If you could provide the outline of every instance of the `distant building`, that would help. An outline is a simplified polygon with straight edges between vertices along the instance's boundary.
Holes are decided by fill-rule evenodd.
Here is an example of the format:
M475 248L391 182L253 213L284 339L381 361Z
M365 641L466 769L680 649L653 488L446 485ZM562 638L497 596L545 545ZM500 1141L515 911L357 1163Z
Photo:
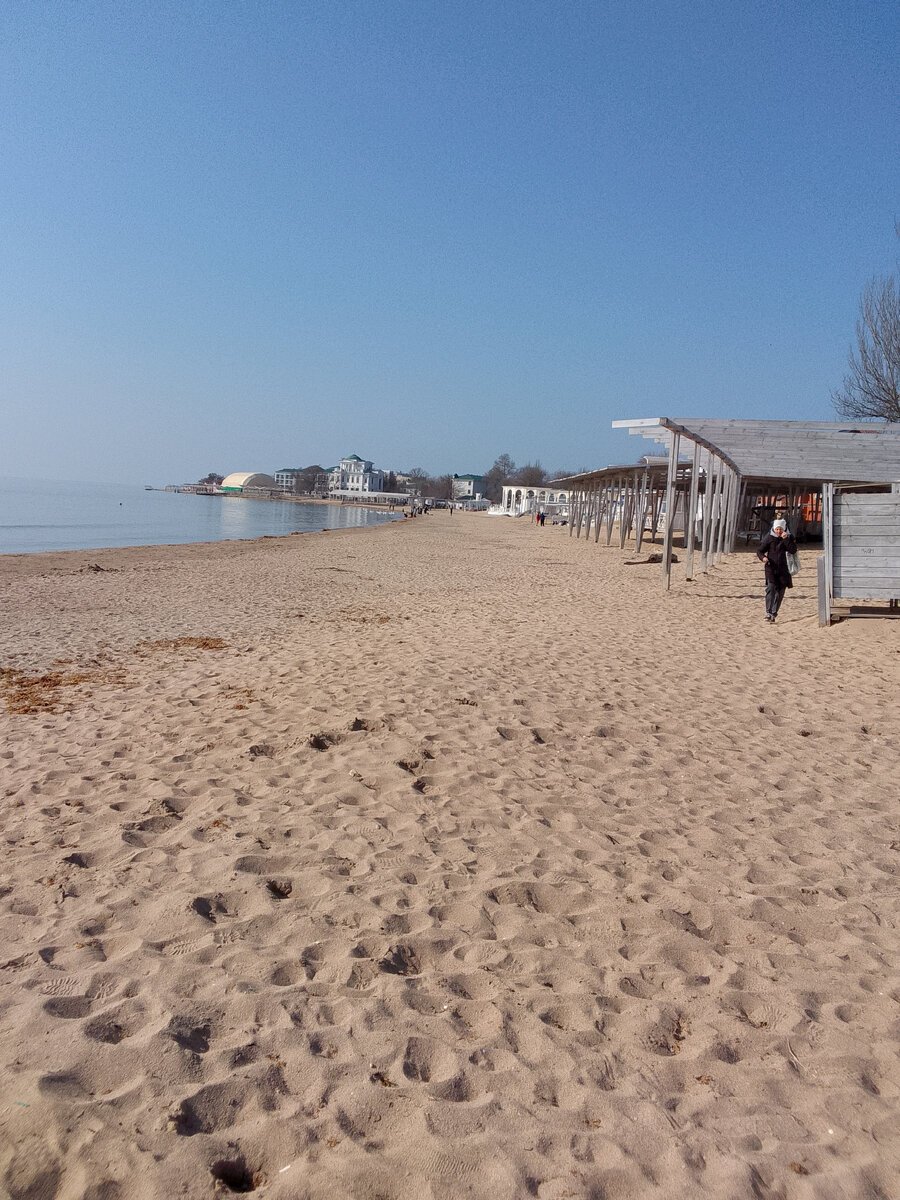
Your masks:
M481 500L483 493L483 475L469 474L458 475L454 474L452 486L454 500Z
M342 459L337 467L331 468L328 473L329 481L329 490L333 493L362 492L382 492L384 485L384 472L374 467L372 461L364 460L355 454Z
M271 476L263 473L243 472L234 472L225 477L221 486L221 490L226 493L241 494L245 492L262 490L267 491L276 489L276 480Z
M285 468L275 472L274 480L278 487L291 492L297 490L297 480L304 474L300 468Z
M503 511L514 516L541 511L551 517L568 516L569 491L560 490L552 485L528 486L518 484L503 484L501 506Z

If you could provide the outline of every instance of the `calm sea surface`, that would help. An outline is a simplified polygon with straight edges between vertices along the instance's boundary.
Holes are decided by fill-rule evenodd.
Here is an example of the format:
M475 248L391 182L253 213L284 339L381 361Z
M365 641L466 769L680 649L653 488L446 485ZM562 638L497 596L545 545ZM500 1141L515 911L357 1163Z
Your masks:
M4 478L0 480L0 553L29 553L42 551L217 541L381 524L395 517L360 507L214 497L152 491L133 485L71 483Z

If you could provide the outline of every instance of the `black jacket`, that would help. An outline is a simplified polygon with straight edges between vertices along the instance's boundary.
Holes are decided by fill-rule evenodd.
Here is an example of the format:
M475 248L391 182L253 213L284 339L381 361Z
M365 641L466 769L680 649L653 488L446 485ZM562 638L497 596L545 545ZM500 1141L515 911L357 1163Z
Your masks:
M756 552L758 558L762 561L767 555L766 570L766 576L767 582L774 582L779 587L792 588L792 579L786 561L787 553L796 553L797 549L796 542L793 536L789 533L782 537L778 537L770 532L761 542Z

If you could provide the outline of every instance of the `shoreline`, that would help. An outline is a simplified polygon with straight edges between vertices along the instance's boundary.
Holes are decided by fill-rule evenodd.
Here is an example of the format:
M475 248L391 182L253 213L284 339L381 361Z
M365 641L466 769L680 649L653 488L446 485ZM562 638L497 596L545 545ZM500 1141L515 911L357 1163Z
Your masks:
M194 551L209 552L213 547L232 546L248 548L270 542L288 542L292 539L330 535L363 534L404 523L399 516L393 520L365 526L315 530L298 530L283 534L266 534L253 538L232 538L209 541L174 543L157 543L77 549L0 553L0 580L18 574L14 567L21 564L25 569L24 574L39 573L28 570L28 564L46 562L50 557L63 559L80 556L113 556L145 553L152 558L171 552L176 556Z

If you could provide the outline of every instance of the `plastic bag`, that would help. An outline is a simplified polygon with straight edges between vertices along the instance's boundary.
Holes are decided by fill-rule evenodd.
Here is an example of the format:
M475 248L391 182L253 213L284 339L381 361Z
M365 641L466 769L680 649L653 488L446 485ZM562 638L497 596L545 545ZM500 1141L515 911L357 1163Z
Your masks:
M799 556L796 552L793 553L789 552L786 555L786 562L790 575L794 576L801 571L801 566Z

